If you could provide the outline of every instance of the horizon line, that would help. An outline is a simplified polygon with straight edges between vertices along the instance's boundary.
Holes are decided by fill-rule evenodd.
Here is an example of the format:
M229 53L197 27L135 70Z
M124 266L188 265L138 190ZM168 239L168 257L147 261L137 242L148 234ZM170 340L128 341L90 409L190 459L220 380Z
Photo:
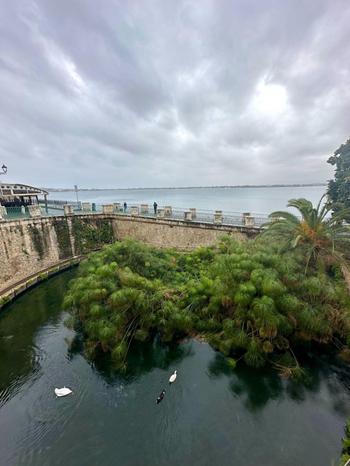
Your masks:
M256 185L252 184L250 185L246 184L242 185L221 185L199 186L188 186L148 187L139 187L117 188L98 188L94 187L90 188L79 188L78 186L78 191L107 191L142 190L148 190L177 189L200 189L235 188L263 188L292 187L300 187L327 186L328 182L320 182L316 183L300 183L278 184L260 184ZM44 189L52 192L57 191L70 191L74 192L76 190L73 188L64 188L54 187L56 188L45 187Z

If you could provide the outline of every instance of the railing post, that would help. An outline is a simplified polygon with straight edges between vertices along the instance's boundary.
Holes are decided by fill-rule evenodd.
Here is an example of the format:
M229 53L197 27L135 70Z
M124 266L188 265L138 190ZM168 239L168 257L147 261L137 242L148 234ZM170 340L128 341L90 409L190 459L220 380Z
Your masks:
M165 206L164 209L164 216L167 217L172 217L172 206Z
M0 222L5 220L6 214L7 216L7 211L5 206L0 205Z
M249 215L248 217L248 215L244 217L244 225L248 227L252 227L255 226L255 219L254 217Z
M250 212L243 212L242 215L242 224L245 225L245 218L250 216L251 215Z
M121 208L121 204L118 202L114 203L113 204L115 213L116 212L120 212Z
M68 204L65 204L64 207L64 214L65 216L69 216L73 215L74 211L73 213L73 206Z
M102 205L102 213L105 214L109 215L114 213L114 208L113 204L104 204L106 205Z
M90 202L83 202L81 203L82 211L86 212L84 211L92 211L92 206Z
M141 210L141 214L148 214L149 212L149 208L148 204L141 204L140 208Z
M130 211L131 215L134 216L138 216L139 214L139 207L137 206L131 206Z
M28 208L29 213L30 217L41 217L42 215L41 209L39 205L37 204L32 204L34 205L29 205Z
M216 210L214 214L214 223L217 224L222 224L223 222L223 215L221 210Z
M192 219L195 219L196 217L196 208L190 208L189 211L190 211L192 215Z
M184 220L187 221L192 221L192 212L190 211L185 211L184 214Z

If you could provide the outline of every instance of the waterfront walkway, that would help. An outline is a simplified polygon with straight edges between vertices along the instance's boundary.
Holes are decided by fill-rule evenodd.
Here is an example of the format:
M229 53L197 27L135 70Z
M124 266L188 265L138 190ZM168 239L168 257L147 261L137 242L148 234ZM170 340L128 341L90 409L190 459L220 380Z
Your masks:
M187 209L168 206L159 206L156 213L153 207L147 204L133 204L124 209L123 204L117 202L108 204L98 204L87 202L75 202L56 200L49 200L47 205L41 204L35 209L28 207L14 207L2 208L0 215L0 221L46 216L76 215L97 213L114 214L129 216L137 216L151 218L182 220L191 222L237 226L256 227L260 228L264 224L269 222L268 214L244 212L232 212L217 210L216 211L191 208Z

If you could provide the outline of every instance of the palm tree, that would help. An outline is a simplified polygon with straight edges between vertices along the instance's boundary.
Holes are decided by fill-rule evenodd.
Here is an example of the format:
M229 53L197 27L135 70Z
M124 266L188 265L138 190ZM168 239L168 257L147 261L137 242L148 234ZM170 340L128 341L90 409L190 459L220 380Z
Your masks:
M344 217L349 215L349 209L343 209L331 215L332 207L329 203L323 202L325 195L321 197L316 209L310 201L302 198L298 199L292 199L287 203L288 207L294 207L299 211L300 215L298 216L286 211L276 211L270 214L271 222L265 225L267 228L263 234L274 237L285 242L285 246L289 249L301 248L305 255L306 261L306 272L311 261L314 265L320 259L329 264L335 262L345 265L345 260L343 255L350 243L350 232L349 225L344 224Z

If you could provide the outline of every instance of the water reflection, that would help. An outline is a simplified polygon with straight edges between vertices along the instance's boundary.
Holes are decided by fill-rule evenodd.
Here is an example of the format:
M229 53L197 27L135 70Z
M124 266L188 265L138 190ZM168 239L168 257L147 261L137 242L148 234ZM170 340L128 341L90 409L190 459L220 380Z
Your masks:
M195 355L191 345L163 344L159 339L155 338L153 342L141 343L135 342L131 347L128 355L126 371L120 371L113 363L108 355L101 357L94 363L94 367L99 374L110 384L121 381L125 383L131 383L137 380L143 375L148 373L155 369L169 370L169 368L180 363L183 359Z
M306 375L302 381L281 378L277 371L273 371L269 368L257 369L252 370L243 364L239 364L233 371L225 357L217 351L208 366L208 374L214 379L224 376L229 379L229 388L234 396L242 398L247 409L252 412L262 410L266 404L272 400L292 399L294 402L303 403L311 393L318 394L324 383L332 397L333 410L342 415L345 411L350 415L349 395L350 389L350 368L334 356L329 357L313 355L303 361Z
M72 278L74 271L69 271L64 274L58 275L41 285L30 290L0 312L0 407L20 391L21 387L28 379L38 377L42 362L47 356L46 352L36 341L43 326L47 327L45 332L54 332L61 318L61 302L68 280Z
M304 385L281 379L276 371L267 368L257 371L240 364L234 371L227 365L224 357L206 344L191 340L175 345L165 345L157 341L133 345L129 355L127 373L119 373L106 355L93 364L85 358L80 340L75 338L70 345L66 339L75 335L64 327L60 303L70 275L65 274L43 284L18 300L0 318L0 381L2 406L0 410L0 462L9 466L67 465L72 466L98 465L149 466L162 465L207 466L244 466L249 463L264 466L328 466L339 459L344 423L350 407L349 389L350 385L349 369L338 363L317 357L309 359L309 378ZM52 389L63 384L71 387L74 393L69 397L57 400ZM178 380L170 388L167 381L174 369L178 369ZM155 405L156 398L164 386L167 394L160 405Z

